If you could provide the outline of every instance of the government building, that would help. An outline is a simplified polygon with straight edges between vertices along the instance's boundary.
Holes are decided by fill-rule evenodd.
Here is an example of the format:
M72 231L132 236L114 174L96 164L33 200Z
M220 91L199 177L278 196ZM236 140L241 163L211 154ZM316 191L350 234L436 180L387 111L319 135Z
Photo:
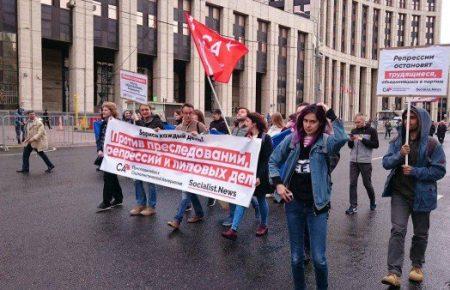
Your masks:
M114 101L122 108L131 106L119 97L119 69L147 74L149 81L149 102L168 104L190 102L200 109L208 112L217 107L183 15L186 11L196 19L223 35L244 42L250 52L238 63L228 84L214 83L224 115L230 116L236 107L244 106L263 113L276 111L286 115L293 113L298 103L323 101L333 106L338 115L348 122L358 111L375 118L378 114L399 111L405 106L401 97L376 97L378 57L381 49L387 47L405 47L438 44L440 37L441 0L245 0L0 0L0 110L11 110L20 106L38 111L96 113L104 101ZM438 103L423 104L436 121L448 113L447 97Z

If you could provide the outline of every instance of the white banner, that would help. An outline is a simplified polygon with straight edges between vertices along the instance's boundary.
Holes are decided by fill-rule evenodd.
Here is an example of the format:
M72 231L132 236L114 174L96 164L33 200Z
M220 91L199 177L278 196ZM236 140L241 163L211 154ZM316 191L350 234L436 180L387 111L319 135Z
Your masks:
M407 99L413 103L420 102L424 102L428 103L435 102L439 102L440 100L440 98L438 97L412 97Z
M440 96L447 95L449 66L450 64L450 46L430 46L428 47L405 49L385 49L381 50L380 55L378 72L377 95L390 96Z
M123 70L120 70L120 94L121 98L131 100L138 103L144 104L148 104L148 80L147 75L132 72Z
M181 131L162 131L156 132L151 129L137 126L114 119L108 122L104 146L104 158L101 166L101 170L127 177L177 189L248 207L255 188L257 164L262 140L224 135L199 135L195 136Z

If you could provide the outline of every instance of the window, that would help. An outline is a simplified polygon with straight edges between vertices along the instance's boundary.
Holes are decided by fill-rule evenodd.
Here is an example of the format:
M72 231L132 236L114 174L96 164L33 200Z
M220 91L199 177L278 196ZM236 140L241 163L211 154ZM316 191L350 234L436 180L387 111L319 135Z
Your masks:
M386 5L388 6L392 6L392 0L386 0Z
M397 46L400 47L404 46L405 44L404 42L405 32L406 14L401 14L400 12L398 20L398 27L397 42Z
M112 19L117 20L118 16L117 18L117 7L113 5L108 5L108 18Z
M428 4L428 11L435 11L436 5L435 0L427 0Z
M53 2L54 1L50 0L41 0L41 4L49 5L53 5L52 1Z
M361 57L365 58L366 57L366 53L367 35L367 28L368 8L369 10L368 6L364 5L363 4L362 19L362 26L361 45ZM352 31L352 34L356 33L356 31ZM355 26L353 23L353 27Z
M420 20L420 16L416 15L413 15L412 17L412 21L411 25L412 29L411 34L411 41L410 45L413 46L417 46L419 43L419 30Z
M310 16L311 4L311 0L297 0L295 1L294 2L293 11L294 13L306 18L309 18Z
M395 97L395 110L402 110L402 98L400 97Z
M305 60L306 38L306 34L304 33L299 32L298 36L297 51L297 63L296 86L296 106L304 101L304 81L305 77L304 73L305 69Z
M101 17L102 15L102 11L101 11L102 6L101 2L97 1L93 1L93 13L95 16L99 16Z
M357 4L356 2L352 2L352 6L351 8L352 12L351 19L351 54L354 55L355 55L356 45L356 22L357 8ZM362 29L364 30L364 23Z
M412 9L415 10L420 10L420 0L411 0Z
M138 11L136 14L137 24L137 25L141 25L142 27L143 23L143 13Z
M399 3L399 7L403 9L407 8L406 7L406 0L400 0Z
M389 98L387 97L383 97L382 100L382 110L389 110Z
M379 28L379 16L380 10L378 9L374 9L373 14L373 30L372 49L372 59L376 60L378 56L378 48Z
M391 47L391 40L392 16L392 12L387 11L386 13L385 22L386 25L385 30L385 47Z
M106 101L114 101L114 64L110 63L97 61L96 64L96 94L95 96L96 106L100 106Z
M426 43L429 44L434 44L434 32L435 22L435 18L431 16L429 16L427 17L426 26Z
M341 44L341 52L345 52L346 50L346 43L347 45L346 36L346 23L347 19L346 16L347 4L346 6L347 1L342 1L342 25Z

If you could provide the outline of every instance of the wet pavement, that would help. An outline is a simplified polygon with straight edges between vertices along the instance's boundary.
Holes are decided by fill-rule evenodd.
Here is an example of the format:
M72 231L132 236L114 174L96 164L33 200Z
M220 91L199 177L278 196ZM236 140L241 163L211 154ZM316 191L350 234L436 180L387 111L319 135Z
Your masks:
M128 212L134 205L134 190L131 180L120 178L125 196L124 207L96 214L96 206L101 201L102 174L94 170L95 147L57 149L48 155L56 165L56 172L46 175L43 162L34 154L31 160L31 172L29 176L18 175L15 171L20 165L20 152L12 151L0 154L0 289L48 288L52 289L71 288L227 289L292 289L289 255L289 247L283 207L270 202L269 235L263 238L254 236L257 225L252 208L247 211L236 242L225 240L219 235L223 229L219 222L227 213L218 206L206 209L206 220L198 224L183 223L180 231L174 233L166 224L175 214L181 194L175 190L159 187L157 215L151 218L130 217ZM387 173L381 166L381 158L373 161L373 181L378 200L378 209L370 213L367 195L359 180L359 212L353 216L343 214L348 205L348 148L343 148L340 164L333 173L334 187L329 225L328 250L330 289L386 289L379 281L386 272L387 245L390 229L390 199L381 199L381 192ZM450 289L445 286L450 280L450 179L448 174L439 184L439 193L444 195L431 217L431 227L425 267L426 281L421 285L409 285L405 274L402 282L406 289ZM410 223L405 254L404 272L408 273L410 265L408 258L412 227ZM374 159L386 153L387 143L381 136L381 149L374 151ZM311 264L306 269L309 285L314 285L314 274ZM448 135L445 145L446 154L450 157L450 138Z

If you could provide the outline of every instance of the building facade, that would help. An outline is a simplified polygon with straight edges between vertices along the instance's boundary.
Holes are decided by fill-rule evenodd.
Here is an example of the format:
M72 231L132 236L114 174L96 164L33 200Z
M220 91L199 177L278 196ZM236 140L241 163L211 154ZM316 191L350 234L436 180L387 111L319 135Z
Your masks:
M346 120L350 120L358 111L374 117L380 111L398 110L402 108L402 98L377 98L375 94L377 59L379 50L384 47L413 46L438 43L439 36L441 0L316 0L288 0L282 1L250 0L0 0L0 110L15 109L20 103L25 109L46 110L57 112L96 112L104 101L114 101L122 107L127 105L119 96L119 70L123 69L146 74L149 79L149 101L172 103L190 102L202 110L209 111L217 107L183 16L185 11L223 35L237 39L249 47L249 53L238 63L228 84L214 84L223 112L229 116L237 106L243 106L262 112L280 112L286 115L292 113L300 102L326 101ZM436 104L427 105L435 120L439 109ZM447 103L445 99L443 111L447 112Z

